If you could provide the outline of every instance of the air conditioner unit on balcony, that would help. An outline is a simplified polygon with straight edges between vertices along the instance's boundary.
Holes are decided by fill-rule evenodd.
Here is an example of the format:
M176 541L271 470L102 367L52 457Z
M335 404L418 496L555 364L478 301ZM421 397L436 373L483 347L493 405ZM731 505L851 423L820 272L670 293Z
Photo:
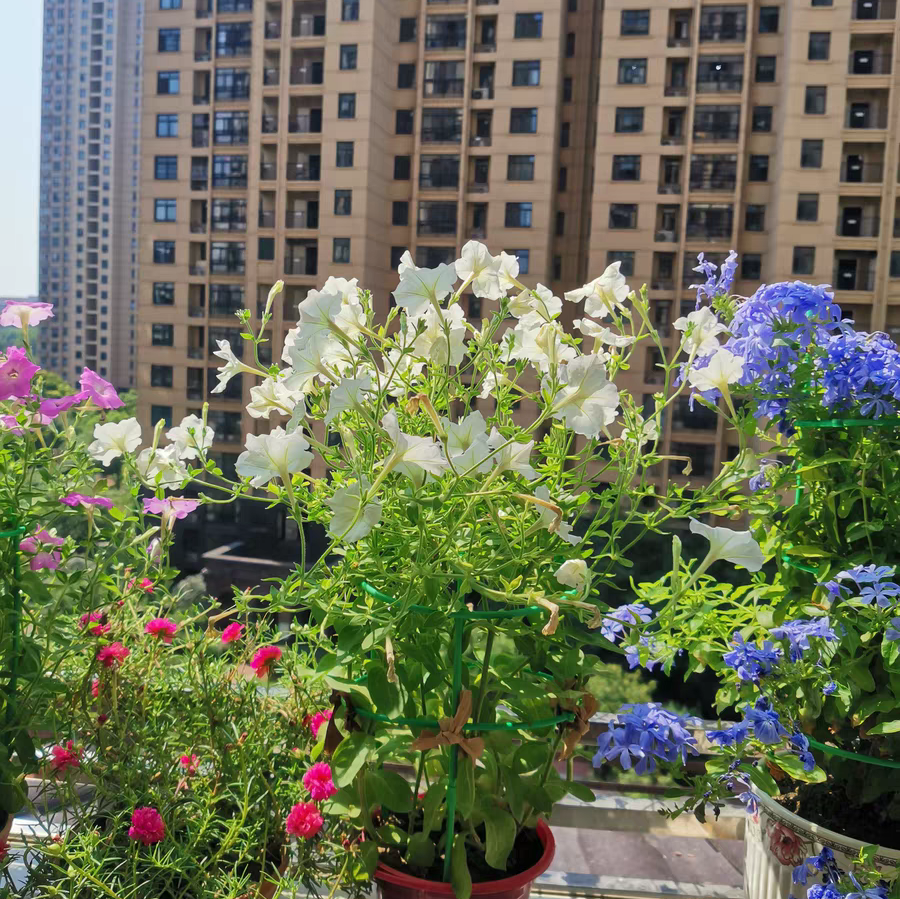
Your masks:
M491 93L491 88L487 87L480 87L472 90L472 99L490 99Z

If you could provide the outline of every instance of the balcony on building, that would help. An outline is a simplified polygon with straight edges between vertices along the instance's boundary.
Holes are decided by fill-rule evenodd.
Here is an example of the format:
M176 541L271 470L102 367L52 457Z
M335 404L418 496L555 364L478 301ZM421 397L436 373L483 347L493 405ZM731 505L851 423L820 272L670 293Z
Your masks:
M288 181L316 181L320 180L321 157L319 144L313 145L293 145L289 147L286 176Z
M892 35L851 35L848 65L848 74L856 76L879 75L889 75L892 71Z
M265 7L264 30L264 38L267 40L275 40L280 39L282 32L282 6L281 2L268 2Z
M693 138L695 142L733 143L738 141L739 134L741 109L739 105L718 105L699 105L694 108Z
M421 128L421 143L426 144L460 144L462 133L462 108L424 107L422 111Z
M705 6L700 9L699 34L699 42L704 43L734 43L746 41L747 25L747 5L713 5Z
M210 117L208 113L196 113L192 115L192 130L191 143L193 148L204 148L209 146L210 142Z
M663 156L660 160L658 187L658 194L680 194L682 191L682 179L683 161L682 157Z
M737 154L693 154L691 158L689 186L691 190L705 190L712 191L733 192L735 188L737 179Z
M265 144L261 148L260 175L260 180L274 180L278 178L277 161L277 145Z
M469 142L470 146L479 147L490 147L492 143L492 124L493 110L475 110L472 114Z
M460 159L459 155L443 154L422 154L420 158L419 177L419 187L423 190L457 190L459 185L460 165Z
M838 206L838 214L836 228L836 235L842 237L878 237L880 229L880 198L874 197L848 197L840 196Z
M672 424L673 430L701 431L715 433L718 425L719 416L716 411L698 403L693 403L693 410L690 397L682 396L677 399L672 410Z
M248 179L248 155L217 154L213 158L212 188L224 188L241 189L247 187Z
M662 146L676 146L683 145L685 141L687 111L685 107L664 107L663 112L663 125L660 140Z
M252 50L252 22L219 22L216 27L215 54L217 59L230 58L242 58L251 56Z
M214 275L241 275L245 273L246 260L245 245L243 241L212 241L210 247L210 273Z
M420 201L418 205L417 220L417 234L421 236L455 236L457 229L457 202L425 201Z
M498 5L499 0L475 0L475 6L494 5Z
M689 91L689 73L690 63L689 59L675 58L668 58L666 62L665 96L687 96Z
M261 191L259 195L258 224L259 227L269 229L274 228L276 224L276 193L273 191Z
M447 14L443 15L427 14L424 41L424 50L463 50L466 45L466 38L467 16L462 14Z
M675 271L676 255L672 252L653 252L653 264L651 280L651 289L659 291L667 291L674 290L675 284Z
M189 244L189 275L192 277L205 277L207 273L207 246L205 242L197 242L191 241Z
M269 87L279 86L280 82L281 55L279 50L266 50L263 63L263 85Z
M213 14L213 0L198 0L195 12L196 18L201 19L211 18Z
M188 358L195 359L202 359L205 355L205 327L201 326L188 326L187 351Z
M734 207L730 204L702 204L692 203L688 205L686 225L686 239L701 242L726 242L732 239L734 216Z
M867 183L880 184L882 180L884 171L884 143L854 143L846 142L843 146L840 178L842 183Z
M698 57L697 68L697 93L741 92L743 84L743 71L744 59L742 55L702 55Z
M853 0L851 13L852 19L861 21L880 20L893 20L896 16L896 0Z
M208 190L209 176L209 161L207 157L195 157L191 159L190 182L191 190L204 191Z
M193 73L193 101L195 105L208 105L210 101L211 72L207 70L198 70Z
M293 4L291 30L293 38L318 37L324 36L326 32L326 14L324 2L310 2L310 0L298 0Z
M307 192L288 192L287 197L285 215L285 228L290 229L317 229L319 222L319 197L317 192L305 191Z
M290 81L291 85L321 85L324 80L324 50L294 50L291 56Z
M469 192L482 193L489 191L490 186L490 157L486 156L481 157L475 156L468 159L468 173L467 188Z
M887 127L889 104L889 89L848 89L846 93L846 103L844 127L850 129L883 129Z
M264 97L262 106L261 127L262 134L274 134L278 132L279 124L279 101L277 97Z
M467 235L470 239L484 240L487 236L487 224L488 204L481 202L467 204L466 215L466 219L468 224Z
M423 84L423 96L436 98L445 97L462 97L464 92L465 74L465 62L461 60L426 60Z
M654 239L657 242L676 243L679 239L681 208L680 204L658 204L656 211L656 221Z
M836 291L846 291L869 292L874 291L877 260L877 253L873 251L858 251L840 250L834 252L834 267L832 283Z
M474 100L492 100L494 97L495 75L495 62L476 62L473 67L473 86L470 97Z
M678 47L687 47L691 45L691 39L693 10L678 9L669 11L667 46L671 48Z
M287 275L313 276L317 275L317 242L313 240L306 240L286 239L285 244L284 268Z
M245 232L247 228L247 201L243 198L214 198L212 202L210 228L212 233L231 232Z
M249 142L249 112L244 110L215 111L213 122L213 146L246 146Z
M479 53L492 52L496 51L497 45L497 17L494 15L480 15L476 17L475 32L475 39L474 52Z
M190 229L191 233L203 234L206 233L208 224L208 211L207 200L190 200Z
M206 291L206 284L192 283L188 285L188 315L192 318L206 318L206 305L205 301Z
M209 62L212 58L212 28L196 28L194 31L194 58L196 62Z

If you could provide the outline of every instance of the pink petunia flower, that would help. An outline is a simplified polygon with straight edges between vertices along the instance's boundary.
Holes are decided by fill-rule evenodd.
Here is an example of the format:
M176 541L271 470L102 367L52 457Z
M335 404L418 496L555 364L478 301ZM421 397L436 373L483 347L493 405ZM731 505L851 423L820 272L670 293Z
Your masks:
M76 769L80 767L81 750L75 749L73 741L69 740L65 746L58 745L51 748L51 766L56 774L63 774L70 769Z
M8 301L0 314L0 327L14 327L22 329L35 325L46 319L54 316L54 308L52 304L39 302Z
M40 368L30 361L25 350L19 347L11 347L0 365L0 401L15 398L27 396L30 392L32 379Z
M87 398L86 394L82 392L65 397L46 399L42 400L39 407L40 414L51 420L56 418L58 415L81 402Z
M162 639L164 643L171 644L174 635L178 629L178 625L172 620L168 618L154 618L145 625L145 633Z
M0 424L14 435L19 436L23 435L27 431L35 431L46 425L51 423L52 418L43 415L38 412L27 413L25 421L21 422L19 416L11 414L0 416Z
M162 841L165 836L165 824L158 810L152 807L142 807L134 810L132 816L132 823L128 833L130 838L146 845L154 844Z
M110 510L113 506L113 502L106 497L88 496L84 494L74 492L64 497L60 497L60 502L74 508L79 505L86 509L90 509L93 507L98 507Z
M221 643L228 644L237 640L241 637L244 629L243 625L237 622L232 622L223 630L221 637Z
M173 529L175 521L183 519L201 505L198 501L181 497L168 497L164 499L153 498L144 498L143 505L143 513L157 514L161 515L161 523L164 528Z
M119 642L116 642L103 647L98 651L96 658L105 668L111 668L118 664L121 664L130 653L129 649Z
M95 636L101 636L109 632L111 628L106 619L106 613L102 611L96 611L89 613L85 613L79 620L79 625L81 629L87 628L90 633Z
M45 547L56 547L64 545L65 539L53 535L42 528L21 540L19 546L21 552L32 555L28 565L33 572L44 569L51 570L57 569L61 561L61 555L58 551L51 549L46 551Z
M332 718L333 713L331 709L317 712L311 719L309 724L310 730L314 738L317 738L321 727Z
M293 806L285 822L285 827L288 834L306 839L311 839L320 831L324 823L324 819L318 808L312 803L301 802Z
M115 409L123 407L124 403L119 396L112 384L101 377L89 368L85 367L82 372L79 384L83 393L100 409Z
M147 547L147 554L151 562L158 563L162 560L162 542L157 538L153 538L149 543Z
M270 665L282 658L282 650L276 646L267 646L261 648L256 652L251 661L251 667L256 673L258 678L266 677L270 675Z
M320 762L313 765L305 774L302 779L303 784L309 792L314 801L325 801L338 792L333 782L331 769L328 763Z
M194 754L184 754L179 758L179 763L184 770L185 776L192 776L197 775L200 758Z

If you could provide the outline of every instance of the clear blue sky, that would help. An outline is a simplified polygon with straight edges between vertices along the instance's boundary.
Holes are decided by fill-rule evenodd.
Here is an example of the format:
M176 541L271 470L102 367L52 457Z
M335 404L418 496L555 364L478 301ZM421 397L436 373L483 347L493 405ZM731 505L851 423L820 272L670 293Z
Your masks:
M0 268L0 298L37 294L38 206L40 111L42 0L6 1L0 11L0 121L4 127L0 139Z

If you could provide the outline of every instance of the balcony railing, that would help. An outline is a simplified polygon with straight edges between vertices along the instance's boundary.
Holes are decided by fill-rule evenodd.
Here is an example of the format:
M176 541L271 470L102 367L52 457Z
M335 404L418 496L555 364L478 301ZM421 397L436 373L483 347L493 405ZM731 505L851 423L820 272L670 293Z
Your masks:
M421 235L455 235L457 230L456 221L444 220L426 221L418 221L417 232Z
M656 230L654 238L656 242L678 242L678 232L675 230L659 229Z
M317 133L321 132L321 121L320 117L314 117L308 113L303 113L292 116L289 120L289 133Z
M447 36L426 34L424 41L425 49L430 50L461 49L465 47L465 35L451 35Z
M263 71L263 84L267 86L277 86L280 82L280 70L276 67L266 67Z
M188 311L189 317L194 318L204 318L206 313L203 306L189 306Z
M724 227L693 228L689 227L686 230L686 239L696 241L717 241L730 240L732 235L732 229Z
M304 210L286 210L285 215L285 227L297 229L313 228L318 226L317 217L309 215L308 211Z
M208 177L198 176L192 174L191 179L191 190L204 191L208 189Z
M698 142L717 142L721 143L738 141L738 129L709 130L695 130L694 135L694 140Z
M266 21L264 27L264 35L266 39L279 39L281 36L282 26L280 21Z
M277 165L273 162L260 162L260 180L274 180L277 176Z
M293 19L291 31L293 37L325 36L325 15L304 14Z
M496 42L488 42L486 43L476 43L474 46L474 52L479 53L491 52L495 52L497 48Z
M667 40L667 45L669 48L690 47L691 45L691 38L687 37L669 36Z
M309 162L302 162L288 163L287 170L287 180L294 181L317 181L320 177L320 173L318 165L311 165Z
M209 139L210 133L208 128L204 129L193 129L192 134L192 147L200 148L209 146Z
M260 227L269 228L273 228L275 225L275 210L268 210L260 209L258 223Z
M246 231L247 227L246 219L238 217L232 217L228 218L213 218L211 228L212 232L242 232Z
M213 174L213 187L226 188L247 188L247 175L217 175Z
M685 144L685 138L683 134L665 134L661 134L660 143L663 146L680 146Z
M421 139L423 143L449 143L458 144L461 140L461 131L450 128L423 128L421 134Z
M277 133L278 129L278 117L275 115L267 114L263 114L261 127L262 133L267 134Z
M874 266L866 270L858 271L842 270L836 267L833 274L832 284L836 290L864 291L869 292L874 291L875 279L875 269Z
M214 131L214 144L219 146L238 145L245 145L249 143L249 129L245 128L232 128L228 130Z
M896 15L896 0L855 0L852 9L852 18L855 20L865 20L894 19Z
M286 256L284 264L286 274L293 275L316 275L316 267L314 260L304 255Z
M863 215L858 217L842 218L839 210L839 219L836 228L836 235L843 237L878 237L880 230L880 220L878 216L874 215Z
M204 49L196 49L194 56L196 62L206 62L211 60L211 48L206 48Z
M492 143L492 137L489 135L473 135L470 136L469 143L470 146L481 147L490 147Z
M217 275L240 275L245 273L245 263L241 260L226 260L224 261L213 261L210 265L210 273Z
M198 263L194 263L189 265L189 272L190 276L197 277L205 276L206 272L206 267L202 264Z
M666 85L664 92L664 96L687 96L688 92L688 87L685 85Z
M892 70L892 63L890 54L873 51L867 52L856 51L852 53L848 66L848 73L854 75L877 75L890 74Z
M887 127L887 114L886 110L870 110L865 112L848 109L845 118L844 127L855 129L883 129Z
M420 176L419 183L420 188L426 190L457 190L459 185L458 178L444 177L439 176L434 178L426 176Z
M883 164L879 162L851 161L845 159L841 166L841 181L847 183L877 183L882 181L884 169Z
M425 79L423 86L423 95L427 97L459 97L463 96L464 90L464 78L461 77L457 78L443 78Z
M197 6L196 13L196 18L200 19L209 18L213 15L213 11L211 6Z
M221 101L238 101L249 100L250 94L248 84L244 83L240 85L228 88L217 88L216 93L216 100Z
M208 105L210 101L210 96L208 92L204 94L194 94L193 101L194 105Z
M680 182L660 182L658 185L658 194L678 194L682 193L682 186Z
M732 76L706 80L697 80L697 89L698 93L718 92L739 92L742 90L743 80L742 76Z
M308 64L290 68L290 82L292 85L313 84L318 85L323 83L323 71L321 65Z
M190 222L190 229L191 233L205 233L207 229L207 224L205 221L195 220Z
M653 290L668 291L674 290L674 279L670 278L660 278L658 277L651 280L651 287Z
M474 193L484 193L489 191L489 182L473 182L468 183L468 191Z
M188 347L187 352L188 358L195 359L203 359L205 355L204 347L200 346L194 346L192 347Z
M729 176L725 177L712 177L708 178L690 179L690 190L704 190L730 192L734 191L736 184L736 178Z

